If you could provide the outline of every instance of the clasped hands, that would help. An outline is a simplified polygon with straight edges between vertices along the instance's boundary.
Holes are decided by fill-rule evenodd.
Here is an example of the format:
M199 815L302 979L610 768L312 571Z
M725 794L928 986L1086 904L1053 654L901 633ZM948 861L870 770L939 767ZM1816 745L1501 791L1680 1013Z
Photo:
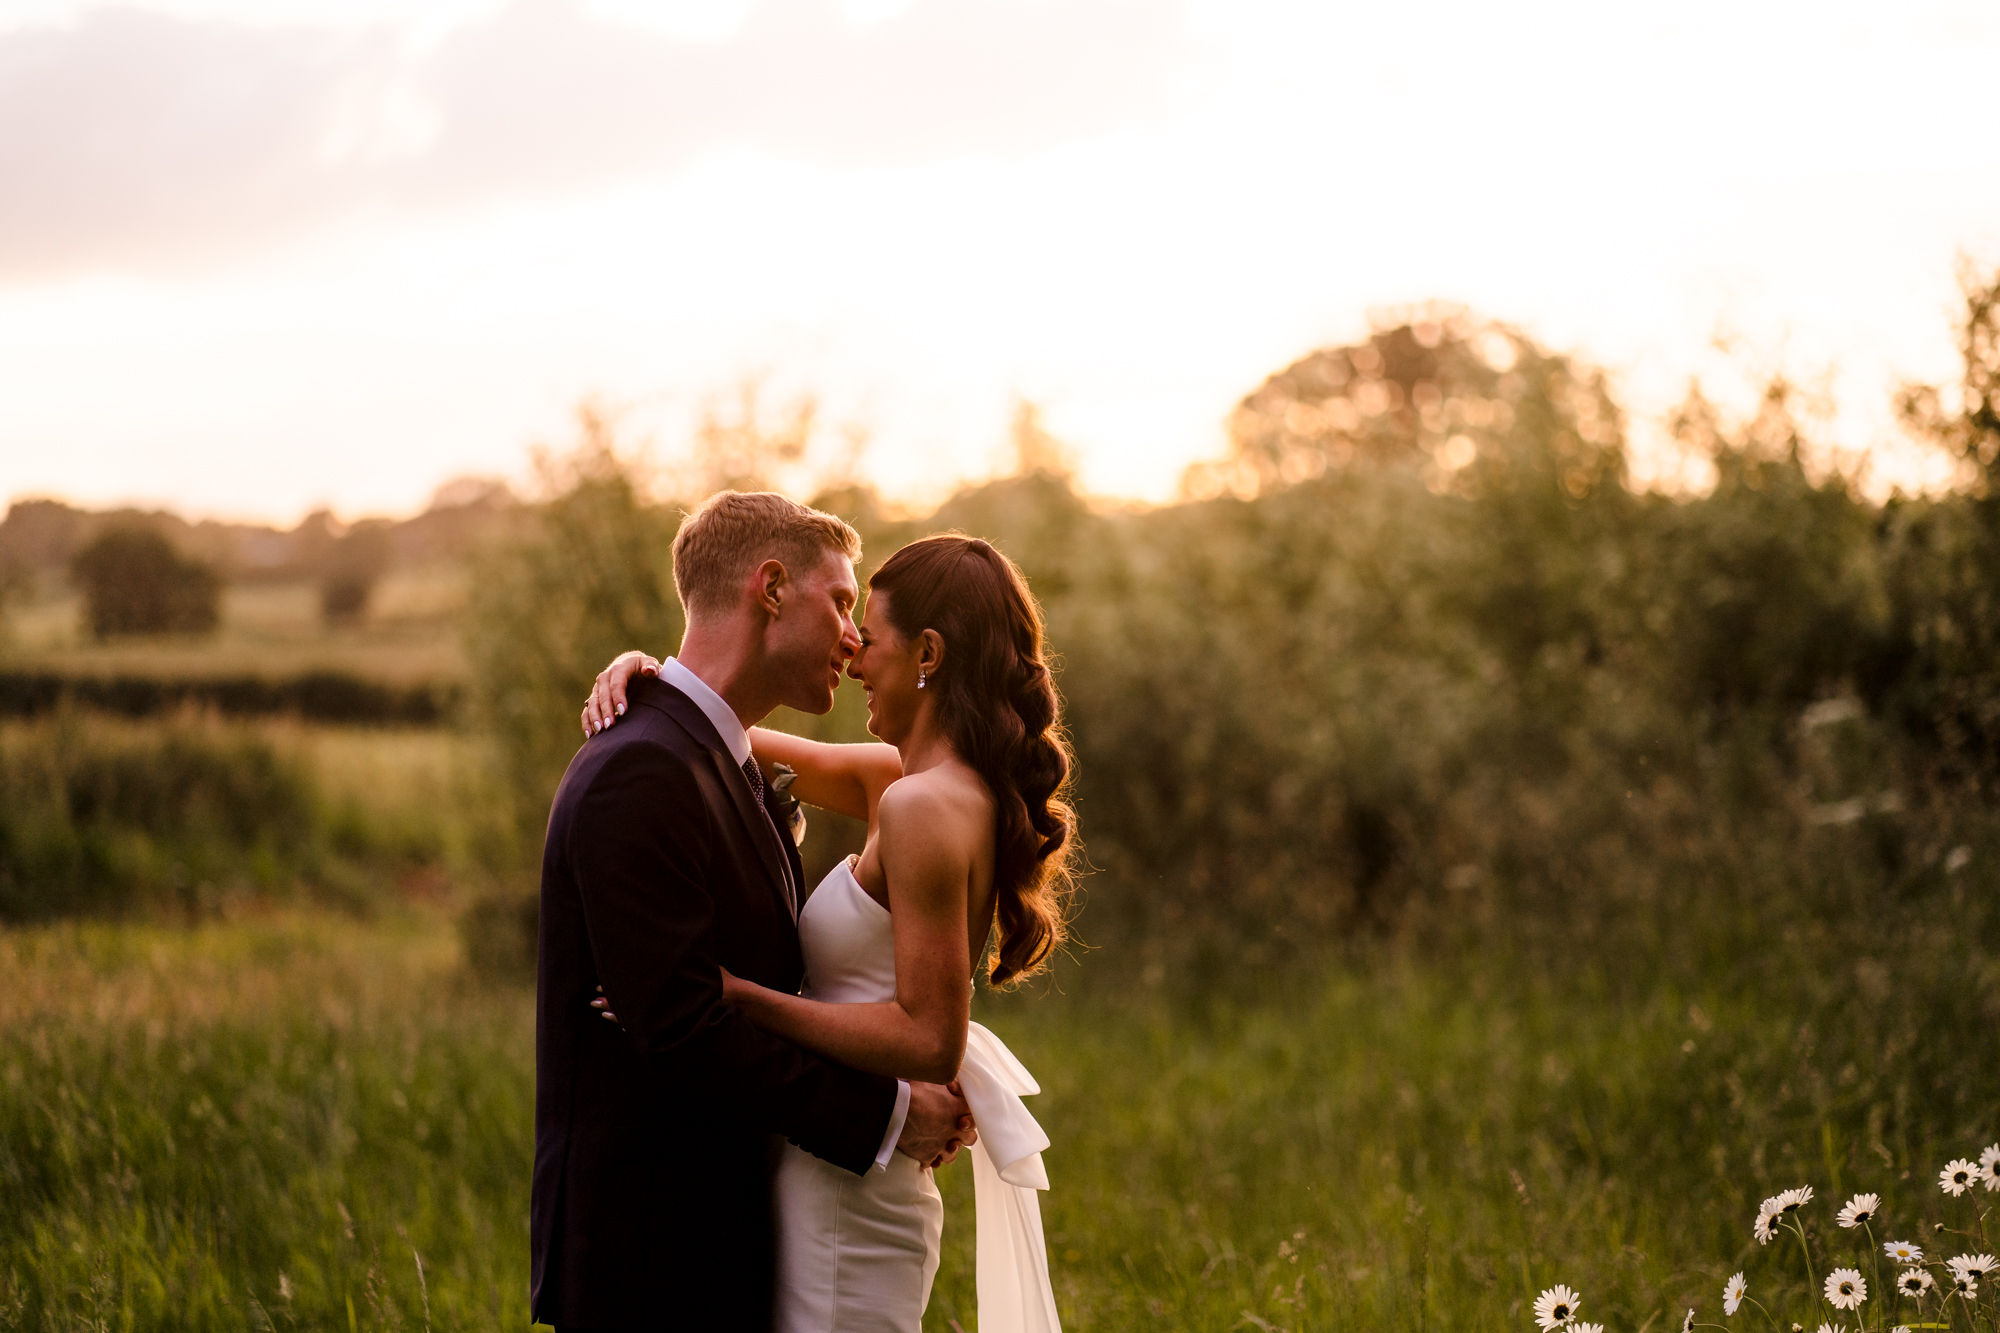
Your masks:
M933 1169L952 1163L963 1148L978 1142L976 1124L958 1081L940 1085L911 1080L909 1105L896 1150ZM618 1022L600 985L591 1004L607 1021ZM744 985L723 968L724 994L727 1000L731 984Z

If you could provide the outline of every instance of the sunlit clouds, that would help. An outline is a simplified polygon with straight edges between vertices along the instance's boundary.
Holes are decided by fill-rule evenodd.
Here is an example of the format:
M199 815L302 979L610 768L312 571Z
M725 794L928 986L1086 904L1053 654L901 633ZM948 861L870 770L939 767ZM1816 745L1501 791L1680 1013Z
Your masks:
M398 214L576 193L606 182L672 176L702 151L741 148L838 167L892 166L973 154L1004 159L1109 130L1156 112L1180 50L1178 15L1165 0L1068 0L1067 4L932 3L859 27L833 5L796 1L751 7L732 32L704 41L594 14L570 0L515 0L415 45L387 22L337 26L192 19L128 8L88 8L61 27L22 27L0 42L0 273L16 276L111 268L164 269L227 255L372 212Z
M0 11L0 498L31 490L286 518L321 500L347 511L409 508L453 472L521 473L530 440L560 437L573 402L595 393L668 453L703 398L760 371L786 392L817 392L826 422L867 431L866 471L890 490L930 494L995 465L1014 401L1035 400L1097 493L1164 497L1188 463L1215 452L1234 401L1307 350L1361 333L1369 309L1443 297L1609 365L1640 426L1722 362L1709 340L1732 334L1738 363L1817 374L1842 413L1828 434L1850 449L1889 439L1888 394L1898 376L1949 373L1953 258L2000 250L2000 149L1983 130L1985 73L2000 54L2000 21L1973 4L1751 13L1716 4L1648 14L1580 5L1398 9L1117 0L774 0L730 5L519 3L82 7L45 2Z

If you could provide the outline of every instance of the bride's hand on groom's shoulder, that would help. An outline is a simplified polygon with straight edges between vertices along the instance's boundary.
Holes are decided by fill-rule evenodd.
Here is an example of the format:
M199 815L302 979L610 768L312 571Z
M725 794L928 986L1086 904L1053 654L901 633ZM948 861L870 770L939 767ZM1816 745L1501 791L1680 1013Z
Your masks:
M627 710L627 683L636 674L658 675L662 662L636 649L619 655L598 675L581 715L581 723L586 739L607 728Z
M978 1136L972 1115L957 1083L941 1085L912 1081L910 1103L897 1150L925 1165L935 1168L952 1163L962 1148L976 1143Z

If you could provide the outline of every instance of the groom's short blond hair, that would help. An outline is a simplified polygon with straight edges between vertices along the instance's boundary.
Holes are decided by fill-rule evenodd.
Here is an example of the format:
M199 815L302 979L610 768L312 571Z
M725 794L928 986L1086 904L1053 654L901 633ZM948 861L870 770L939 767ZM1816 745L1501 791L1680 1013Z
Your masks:
M795 578L815 570L829 551L858 562L862 550L860 535L841 519L774 493L725 490L712 495L683 520L672 545L673 573L678 594L687 615L726 613L738 594L744 576L767 560L778 559Z

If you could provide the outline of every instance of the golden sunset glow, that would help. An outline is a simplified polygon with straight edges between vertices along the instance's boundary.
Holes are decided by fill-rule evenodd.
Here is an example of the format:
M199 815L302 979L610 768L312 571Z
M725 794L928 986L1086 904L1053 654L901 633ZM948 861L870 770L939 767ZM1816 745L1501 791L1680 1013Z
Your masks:
M1314 347L1362 333L1369 310L1436 298L1461 303L1609 365L1640 423L1678 399L1690 373L1734 374L1710 344L1726 334L1733 362L1827 378L1843 447L1879 449L1881 474L1919 483L1936 470L1896 438L1886 403L1898 379L1948 371L1953 260L2000 243L2000 148L1986 100L2000 26L1990 5L1368 6L1103 0L877 3L291 3L213 0L117 7L41 1L0 8L0 489L287 520L322 502L345 514L410 510L455 473L522 475L529 442L557 435L577 399L596 394L670 456L705 398L755 375L822 400L822 420L867 432L866 472L890 492L926 496L992 468L1014 400L1036 401L1095 493L1165 498L1188 463L1218 450L1226 411L1265 374Z

